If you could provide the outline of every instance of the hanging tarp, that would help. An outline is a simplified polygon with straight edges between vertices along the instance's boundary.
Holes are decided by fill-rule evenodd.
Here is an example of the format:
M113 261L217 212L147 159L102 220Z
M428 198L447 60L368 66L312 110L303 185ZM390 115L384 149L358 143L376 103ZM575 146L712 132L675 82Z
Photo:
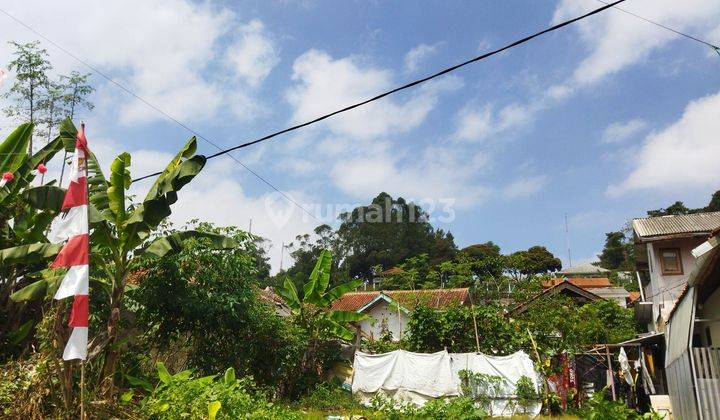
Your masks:
M397 350L389 353L375 354L356 352L353 367L353 373L352 392L367 402L374 395L378 393L399 400L411 402L421 405L430 399L458 395L458 387L451 368L450 355L444 351L429 354L408 352L403 350Z
M444 351L428 354L398 350L382 354L370 354L356 351L354 362L352 387L353 393L366 403L375 395L380 394L401 401L422 405L430 399L451 397L461 395L460 371L465 370L502 378L490 397L489 411L495 416L507 416L522 410L515 402L516 397L515 392L517 382L523 376L530 378L537 390L538 376L528 355L523 352L518 352L508 356L494 356L472 353L448 353ZM539 403L529 405L527 414L534 415L538 414L541 408Z

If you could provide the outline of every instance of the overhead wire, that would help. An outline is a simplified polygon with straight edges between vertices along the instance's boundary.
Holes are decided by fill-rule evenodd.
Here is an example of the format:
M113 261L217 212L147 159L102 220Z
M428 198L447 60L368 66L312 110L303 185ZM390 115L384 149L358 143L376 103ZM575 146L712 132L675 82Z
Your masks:
M218 149L218 151L223 149L212 141L152 103L148 101L125 86L65 48L44 35L26 23L5 10L0 8L0 12L43 39L106 80L149 107L167 118L194 135ZM232 155L227 155L232 159L257 178L274 190L309 216L322 223L322 221L285 193L278 188L265 178L256 172ZM149 177L146 176L132 181L144 179ZM157 172L153 176L158 176L161 172Z
M180 126L197 137L218 149L217 153L207 156L210 159L227 154L231 158L256 177L313 218L317 220L315 216L286 194L276 187L269 181L257 173L230 154L230 152L262 142L292 131L308 126L383 98L426 82L519 45L523 44L533 39L599 13L627 0L617 0L579 16L562 22L493 50L444 69L423 78L415 80L398 87L316 118L270 134L249 142L244 143L224 150L214 142L131 90L122 84L44 35L23 21L3 9L0 12L43 39L120 89ZM156 172L132 180L135 182L159 175L162 172Z
M323 115L314 119L280 130L259 138L218 152L207 157L210 159L229 153L233 151L266 141L278 136L319 122L334 116L351 110L423 83L499 53L529 41L545 34L559 29L563 27L601 12L617 4L624 2L626 0L618 0L604 6L577 17L565 21L510 43L504 46L454 65L441 70L428 76L418 79L382 93L370 98ZM139 177L133 181L137 181L159 175L159 172Z
M700 43L711 48L720 56L720 47L716 45L692 35L682 32L666 25L650 19L644 17L626 9L616 6L611 6L616 10L627 14L651 24L671 32L689 39ZM597 2L608 5L607 1L601 0L596 0Z

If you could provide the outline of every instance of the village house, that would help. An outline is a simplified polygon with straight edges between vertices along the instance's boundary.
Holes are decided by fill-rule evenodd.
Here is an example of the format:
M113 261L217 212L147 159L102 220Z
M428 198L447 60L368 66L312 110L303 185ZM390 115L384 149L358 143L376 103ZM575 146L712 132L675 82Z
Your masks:
M697 265L696 257L692 255L692 250L705 241L714 230L720 228L720 212L708 212L683 215L673 215L633 219L632 225L634 236L637 276L641 293L641 299L635 306L637 319L647 324L649 332L660 332L665 330L665 325L676 302L683 291L690 275Z
M359 322L359 326L361 335L371 340L378 340L389 333L394 341L400 340L407 329L409 315L416 305L424 305L436 309L444 309L453 305L469 305L470 297L468 288L449 289L397 290L349 292L332 303L332 310L354 311L367 314L369 318Z
M720 328L720 245L720 228L709 239L692 250L693 257L697 258L695 267L689 275L677 303L669 314L666 337L667 345L667 353L665 364L668 380L668 386L674 414L676 418L720 419Z

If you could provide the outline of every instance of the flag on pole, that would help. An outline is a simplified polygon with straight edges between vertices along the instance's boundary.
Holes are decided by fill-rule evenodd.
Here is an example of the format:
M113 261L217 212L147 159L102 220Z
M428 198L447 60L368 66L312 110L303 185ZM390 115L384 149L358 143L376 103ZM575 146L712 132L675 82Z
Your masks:
M86 139L83 124L81 128L76 137L76 144L70 170L70 181L62 203L61 214L53 221L52 226L51 242L67 241L52 264L50 268L64 268L68 269L54 297L57 300L74 296L69 322L72 331L63 354L63 360L81 359L85 361L87 353L89 305L88 295L89 291L89 241L88 200L86 158L88 152Z

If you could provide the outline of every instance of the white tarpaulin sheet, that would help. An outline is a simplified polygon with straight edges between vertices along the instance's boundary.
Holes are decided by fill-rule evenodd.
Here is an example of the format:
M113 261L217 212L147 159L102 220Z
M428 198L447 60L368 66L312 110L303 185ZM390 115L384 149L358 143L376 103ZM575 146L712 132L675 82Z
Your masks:
M538 376L528 355L523 352L518 352L508 356L491 356L473 353L457 353L451 354L444 351L428 354L397 350L389 353L375 354L356 352L353 368L352 391L366 403L374 395L379 393L400 400L422 405L429 399L456 396L461 394L461 383L458 372L465 369L475 372L499 377L504 380L497 393L491 396L491 407L488 407L493 415L510 415L517 410L517 404L513 404L515 385L521 376L527 376L534 382L537 391ZM540 410L540 404L533 404L527 414L536 415Z

